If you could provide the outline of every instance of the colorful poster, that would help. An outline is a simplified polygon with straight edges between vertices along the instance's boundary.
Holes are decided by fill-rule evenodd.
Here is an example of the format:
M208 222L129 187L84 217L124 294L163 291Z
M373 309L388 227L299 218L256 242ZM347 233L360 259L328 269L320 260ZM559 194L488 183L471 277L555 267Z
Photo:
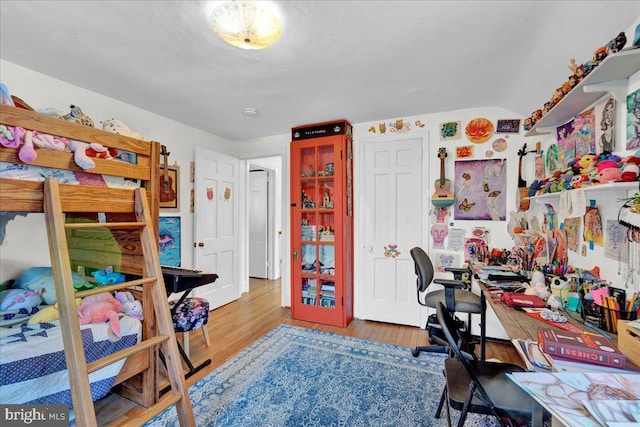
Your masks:
M581 217L576 217L574 218L566 218L564 221L564 229L566 234L567 244L567 248L577 253L580 242L580 229Z
M575 143L573 132L573 120L557 128L557 142L560 161L562 165L562 168L566 168L569 163L574 160L576 156Z
M506 217L506 159L491 159L487 160L455 161L455 176L463 179L455 179L455 190L454 219L459 220L483 220L504 221Z
M181 228L180 217L176 216L177 217L159 217L158 247L159 259L161 265L179 267L181 266Z
M575 116L573 125L576 144L576 157L581 157L584 155L591 153L596 153L595 126L595 114L594 107L576 116Z
M603 229L601 216L597 207L587 207L584 218L583 233L583 239L590 244L590 248L593 249L593 245L602 246L604 245L603 236Z
M626 149L628 150L640 148L640 88L627 96L627 118L626 122L627 126L627 136Z

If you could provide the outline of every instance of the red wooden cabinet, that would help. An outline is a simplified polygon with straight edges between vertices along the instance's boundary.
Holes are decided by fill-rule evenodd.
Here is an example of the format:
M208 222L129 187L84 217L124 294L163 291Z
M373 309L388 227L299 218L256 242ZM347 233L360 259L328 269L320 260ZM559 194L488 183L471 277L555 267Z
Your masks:
M291 156L291 229L292 301L291 306L292 318L341 327L346 327L353 318L353 172L351 125L345 120L297 127L292 129Z

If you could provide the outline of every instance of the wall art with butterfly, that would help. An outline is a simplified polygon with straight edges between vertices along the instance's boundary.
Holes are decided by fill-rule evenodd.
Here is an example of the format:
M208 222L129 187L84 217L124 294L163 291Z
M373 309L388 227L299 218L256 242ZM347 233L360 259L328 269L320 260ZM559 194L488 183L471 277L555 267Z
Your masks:
M454 220L483 220L504 221L506 217L506 159L489 159L485 160L454 161L455 188Z

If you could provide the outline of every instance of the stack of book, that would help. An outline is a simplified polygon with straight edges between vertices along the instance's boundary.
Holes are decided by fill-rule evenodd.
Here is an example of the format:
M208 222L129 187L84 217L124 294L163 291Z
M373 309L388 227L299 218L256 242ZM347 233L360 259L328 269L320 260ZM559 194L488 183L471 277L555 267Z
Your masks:
M626 368L626 356L620 352L612 342L604 336L539 327L537 331L539 348L547 358L552 369L559 372L583 372L590 371L619 373Z

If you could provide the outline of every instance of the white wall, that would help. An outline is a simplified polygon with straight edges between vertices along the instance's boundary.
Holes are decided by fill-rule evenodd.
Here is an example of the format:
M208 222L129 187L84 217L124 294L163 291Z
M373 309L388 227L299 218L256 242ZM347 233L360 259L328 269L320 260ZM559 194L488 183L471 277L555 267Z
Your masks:
M181 173L180 188L180 212L161 212L161 216L181 216L182 224L182 245L181 256L182 266L193 267L193 214L189 213L190 191L192 183L188 182L190 163L193 159L194 147L199 146L214 150L230 155L237 155L229 141L139 108L22 67L0 59L0 78L12 94L21 98L35 109L52 108L68 112L70 103L80 106L84 112L92 118L96 126L100 126L99 122L113 117L129 125L131 129L139 132L148 140L154 140L166 145L170 153L169 164L179 163ZM20 217L8 223L6 239L0 247L0 257L2 261L0 272L0 281L14 277L26 268L35 265L50 265L49 253L43 214L29 214L28 217Z

